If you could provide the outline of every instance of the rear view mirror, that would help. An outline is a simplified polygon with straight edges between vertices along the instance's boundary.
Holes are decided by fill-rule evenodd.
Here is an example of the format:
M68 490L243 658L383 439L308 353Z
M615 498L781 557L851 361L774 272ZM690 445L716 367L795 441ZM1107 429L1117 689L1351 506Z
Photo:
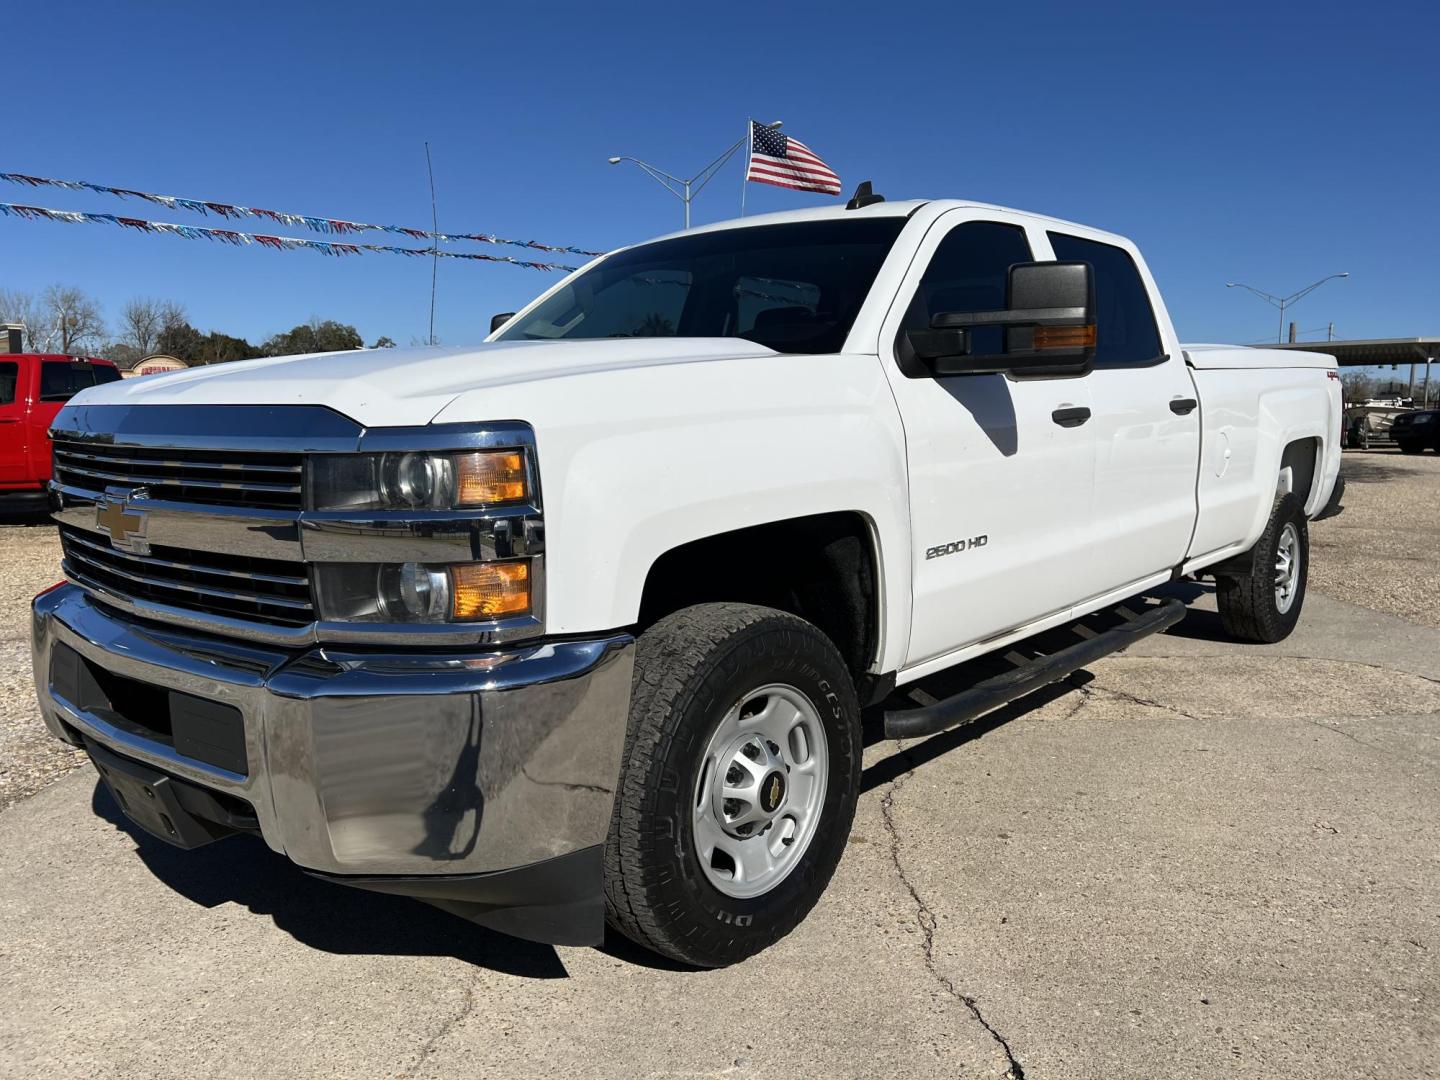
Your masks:
M490 326L490 333L494 333L503 327L515 314L515 312L508 312L492 315Z
M1017 263L1008 268L1007 307L999 311L939 313L932 318L929 330L908 331L902 354L909 353L907 368L921 367L928 375L944 375L1003 372L1019 376L1052 376L1086 374L1093 363L1096 334L1092 267L1084 262ZM1004 329L1003 352L996 354L971 354L973 330L985 327Z

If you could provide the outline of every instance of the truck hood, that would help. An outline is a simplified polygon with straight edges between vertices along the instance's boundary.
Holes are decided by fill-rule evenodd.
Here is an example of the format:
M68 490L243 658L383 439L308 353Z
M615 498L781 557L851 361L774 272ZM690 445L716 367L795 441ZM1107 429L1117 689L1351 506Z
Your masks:
M539 383L601 372L691 363L704 363L777 354L761 345L735 338L671 338L498 342L463 348L418 347L308 354L211 365L166 374L137 377L89 389L72 399L72 404L179 405L317 405L331 408L368 427L425 425L462 393L523 383Z

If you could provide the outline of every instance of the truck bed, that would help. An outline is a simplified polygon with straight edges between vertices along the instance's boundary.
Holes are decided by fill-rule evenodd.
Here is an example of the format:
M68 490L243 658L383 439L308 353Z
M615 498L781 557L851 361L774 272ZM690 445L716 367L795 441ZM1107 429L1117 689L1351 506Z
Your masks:
M1274 349L1218 344L1181 344L1190 367L1202 370L1226 369L1329 368L1335 366L1335 358L1322 352Z

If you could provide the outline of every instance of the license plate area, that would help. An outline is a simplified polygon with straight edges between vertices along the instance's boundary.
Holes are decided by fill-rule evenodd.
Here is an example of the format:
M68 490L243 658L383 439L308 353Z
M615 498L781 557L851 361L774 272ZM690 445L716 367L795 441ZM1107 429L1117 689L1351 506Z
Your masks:
M243 716L237 707L121 676L90 660L63 643L56 643L52 651L50 678L52 690L71 705L128 732L164 745L187 757L243 777L249 773Z
M238 831L229 824L204 819L191 812L180 800L186 793L184 784L155 769L118 756L88 740L86 750L115 801L130 820L149 833L177 847L188 849L199 847Z

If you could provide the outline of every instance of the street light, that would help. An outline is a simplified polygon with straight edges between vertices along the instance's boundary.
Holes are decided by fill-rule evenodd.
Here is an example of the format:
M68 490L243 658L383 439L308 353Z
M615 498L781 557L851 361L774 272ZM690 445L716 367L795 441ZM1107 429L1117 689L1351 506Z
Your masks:
M680 198L684 205L684 228L689 229L691 220L690 211L692 200L718 171L751 136L748 126L746 136L732 145L721 155L690 179L683 180L665 172L639 159L627 155L608 157L610 165L617 165L628 160L635 164L658 182L668 191ZM778 130L784 123L778 120L761 126Z
M1231 282L1226 284L1227 288L1240 287L1253 293L1279 309L1280 314L1279 329L1277 336L1277 343L1283 342L1285 323L1285 310L1327 281L1338 278L1348 278L1348 271L1327 276L1286 297L1278 297L1242 283Z

